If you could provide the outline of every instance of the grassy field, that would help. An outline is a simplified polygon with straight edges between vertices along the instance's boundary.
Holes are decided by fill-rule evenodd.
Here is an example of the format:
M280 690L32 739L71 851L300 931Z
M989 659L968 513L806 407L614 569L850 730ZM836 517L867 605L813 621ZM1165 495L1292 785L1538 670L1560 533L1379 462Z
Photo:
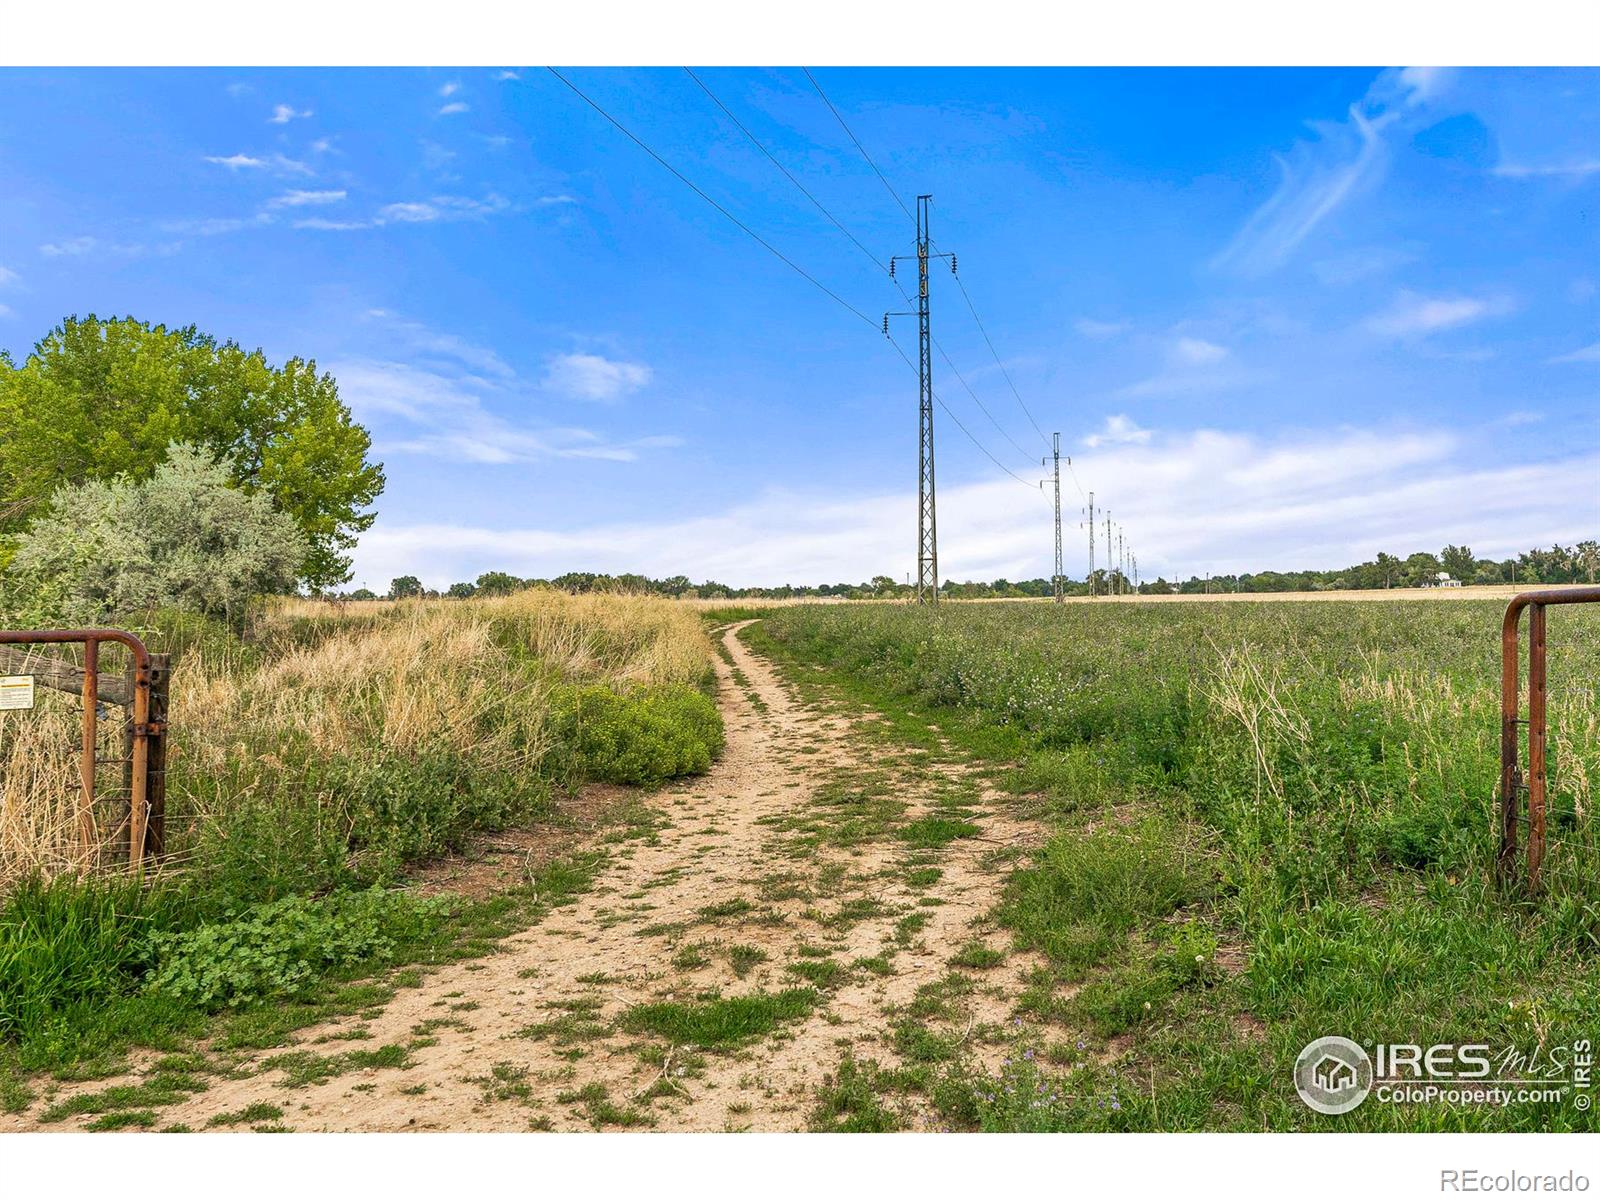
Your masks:
M1365 1105L1345 1117L1322 1117L1301 1106L1285 1082L1302 1045L1334 1033L1364 1042L1477 1043L1529 1053L1592 1037L1600 1000L1600 865L1593 805L1600 756L1600 610L1558 610L1551 616L1552 851L1548 893L1535 902L1494 890L1499 601L1379 604L960 605L940 609L796 606L772 611L745 636L784 661L814 668L912 737L929 725L986 764L1023 810L1049 823L1049 841L1014 869L997 915L1020 947L1044 955L1023 1007L1054 1035L1017 1050L998 1075L843 1062L836 1105L870 1114L873 1091L916 1090L954 1127L981 1129L1590 1129L1591 1114L1560 1105Z
M47 1069L65 1077L113 1071L134 1044L178 1051L228 1013L246 1044L318 1017L343 986L346 1005L374 1002L354 981L380 967L450 955L524 923L593 873L594 860L556 862L525 885L478 905L423 899L404 887L411 866L458 849L483 832L556 818L559 797L585 782L647 784L705 771L722 745L722 721L710 697L710 644L696 615L662 600L531 591L486 601L347 604L284 602L253 623L244 636L189 618L156 616L141 633L174 656L168 796L170 861L147 888L89 871L73 825L77 704L71 697L43 694L38 710L0 715L0 1101L13 1107L25 1091L22 1075Z

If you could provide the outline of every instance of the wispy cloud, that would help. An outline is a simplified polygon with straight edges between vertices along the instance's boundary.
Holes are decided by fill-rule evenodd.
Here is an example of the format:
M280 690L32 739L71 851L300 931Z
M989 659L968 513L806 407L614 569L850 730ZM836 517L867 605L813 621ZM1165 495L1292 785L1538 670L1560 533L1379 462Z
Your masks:
M332 204L345 200L347 196L346 190L290 190L271 200L269 204L274 207L297 207Z
M1222 362L1229 354L1227 348L1204 339L1193 337L1180 337L1174 347L1174 355L1181 362L1196 365L1210 365Z
M438 111L438 115L443 116L460 114L469 111L469 105L464 102L457 101L443 105Z
M511 206L504 197L491 193L481 200L457 195L443 195L432 197L426 201L411 201L391 203L380 209L375 219L378 224L394 223L411 224L453 220L480 219L504 211Z
M452 81L444 84L438 90L438 95L442 98L447 98L453 95L460 90L461 84L457 81Z
M1391 131L1413 128L1426 118L1425 108L1447 88L1451 74L1439 69L1408 68L1382 72L1361 100L1350 106L1345 122L1310 122L1315 139L1298 144L1287 155L1275 155L1281 178L1273 196L1249 218L1229 245L1213 259L1213 267L1244 275L1261 276L1281 267L1311 234L1351 199L1376 185L1385 171L1388 156L1386 138Z
M1118 414L1108 416L1100 430L1086 436L1082 440L1084 445L1092 449L1101 446L1123 444L1143 444L1148 442L1152 435L1152 431L1138 426L1132 419L1125 415Z
M252 171L261 170L281 174L309 175L315 173L305 163L277 154L265 157L237 153L229 156L205 156L204 161L212 164L226 167L235 172L243 170Z
M1115 338L1128 331L1131 327L1129 323L1120 321L1106 321L1089 318L1080 318L1074 322L1074 328L1080 335L1094 340L1103 341Z
M12 287L20 285L21 277L14 271L0 264L0 287Z
M580 353L555 355L547 361L544 385L547 389L568 397L597 402L614 402L646 386L652 378L652 370L645 365L609 359L599 355Z
M494 74L493 78L497 81L508 81L517 80L521 78L518 72L511 70L500 70Z
M1387 309L1368 318L1364 323L1366 329L1384 336L1400 338L1416 337L1459 327L1513 311L1513 303L1505 297L1430 296L1403 290Z
M288 104L277 104L274 109L272 114L268 119L268 123L284 125L296 119L303 119L310 118L313 114L311 110L298 110Z
M1551 358L1549 362L1558 364L1567 363L1600 363L1600 342L1593 344L1566 354Z
M1600 159L1590 158L1565 163L1536 165L1509 163L1503 163L1493 168L1492 173L1498 176L1517 179L1540 178L1582 179L1600 173Z
M99 243L94 237L82 236L57 242L39 245L39 252L47 257L81 256L94 250Z
M249 217L220 217L198 218L164 222L161 227L168 232L208 237L238 232L245 229L270 225L277 219L271 212L261 211Z
M315 217L298 219L292 223L292 228L303 230L336 231L351 231L372 228L371 222L355 220L346 221Z

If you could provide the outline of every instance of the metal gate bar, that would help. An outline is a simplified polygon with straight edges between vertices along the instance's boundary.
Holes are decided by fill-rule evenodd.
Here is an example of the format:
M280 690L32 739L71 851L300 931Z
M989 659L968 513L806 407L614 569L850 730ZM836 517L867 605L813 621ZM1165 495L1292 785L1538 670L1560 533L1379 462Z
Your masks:
M1502 625L1501 725L1501 843L1496 867L1503 880L1513 881L1518 873L1518 830L1521 795L1528 793L1528 840L1525 859L1528 886L1537 888L1546 851L1547 733L1547 680L1546 607L1552 605L1600 602L1600 586L1531 591L1514 596L1507 608ZM1528 718L1523 721L1519 694L1520 624L1522 609L1529 609ZM1520 764L1519 725L1528 725L1528 773L1524 781Z
M100 695L99 646L104 642L122 644L132 655L132 679L129 730L129 775L128 860L131 870L142 871L148 848L147 835L149 812L151 738L162 733L164 724L151 722L151 689L152 657L141 639L121 629L96 628L74 630L0 631L0 646L82 644L85 650L81 695L83 704L80 773L79 829L86 848L92 847L95 841L94 807L97 766L98 708Z

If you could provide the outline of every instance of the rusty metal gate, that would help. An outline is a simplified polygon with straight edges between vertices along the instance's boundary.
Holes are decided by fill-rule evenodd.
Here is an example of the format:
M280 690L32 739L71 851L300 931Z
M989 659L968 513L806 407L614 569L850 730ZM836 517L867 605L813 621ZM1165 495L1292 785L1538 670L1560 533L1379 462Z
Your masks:
M1547 677L1546 606L1600 602L1600 586L1529 591L1515 596L1507 607L1502 626L1501 735L1501 836L1497 867L1502 880L1510 883L1523 878L1531 889L1539 887L1547 851ZM1519 685L1521 613L1529 611L1528 682L1527 718L1522 718ZM1525 775L1520 760L1520 725L1527 725L1527 769ZM1527 832L1525 851L1520 851L1520 830L1525 823ZM1523 796L1527 798L1526 816L1520 811Z
M19 701L10 707L30 707L33 684L80 696L82 704L76 832L84 850L98 860L109 850L113 859L122 859L135 873L163 853L165 836L165 791L168 655L150 653L138 636L116 628L0 632L0 678L19 681L18 690L27 689L27 705ZM102 716L106 705L123 708L121 758L102 753ZM111 791L116 803L112 819L103 822L96 809L104 782L102 767L121 766L121 785ZM125 675L107 675L102 670L101 647L109 643L127 648L130 662ZM40 657L21 648L81 645L81 665L56 657Z

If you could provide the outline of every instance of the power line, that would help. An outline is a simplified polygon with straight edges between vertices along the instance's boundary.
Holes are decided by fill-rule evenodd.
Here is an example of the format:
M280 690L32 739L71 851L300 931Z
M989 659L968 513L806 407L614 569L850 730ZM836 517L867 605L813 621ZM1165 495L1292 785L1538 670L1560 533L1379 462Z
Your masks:
M1031 491L1037 491L1036 487L1029 483L1006 466L987 449L970 431L936 391L932 393L935 400L955 424L967 437L996 467ZM890 342L902 359L911 370L916 371L917 367L899 344L891 337Z
M682 68L739 130L835 227L857 247L879 271L886 269L877 257L844 226L744 125L710 89L691 68Z
M984 326L961 278L956 275L959 288L980 331L995 361L1018 403L1044 443L1049 446L1050 442L1035 419L1020 395Z
M815 90L854 144L864 159L874 172L908 219L914 222L915 218L898 193L891 185L821 87L808 68L802 67L803 71Z
M842 307L876 331L880 326L771 244L704 191L600 105L553 67L546 67L548 71L588 105L714 209L766 250ZM969 440L1004 473L1033 491L1032 486L1000 462L971 432L936 392L935 399ZM917 367L891 337L891 343L910 369L916 371Z
M683 67L684 71L745 137L754 146L808 199L812 205L870 261L877 270L884 272L908 304L912 298L893 273L752 133L691 68ZM1000 434L1026 460L1029 456L1001 424L979 397L939 342L934 338L935 347L963 388Z
M621 132L721 214L769 252L833 300L869 326L876 329L878 324L768 242L674 167L665 159L612 115L553 67L546 69Z

